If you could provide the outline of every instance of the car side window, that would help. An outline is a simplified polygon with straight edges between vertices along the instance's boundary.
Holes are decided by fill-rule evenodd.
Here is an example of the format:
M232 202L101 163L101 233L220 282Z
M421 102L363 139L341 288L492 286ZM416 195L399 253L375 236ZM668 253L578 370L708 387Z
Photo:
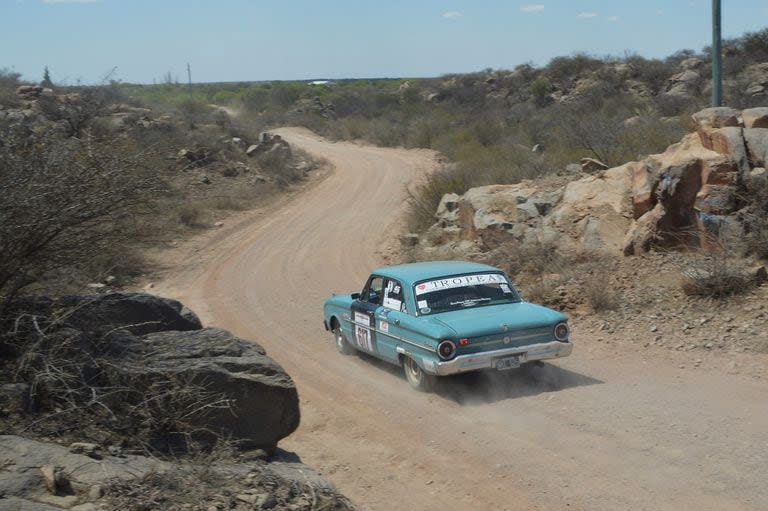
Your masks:
M384 287L383 306L386 308L407 313L404 300L404 288L398 281L387 279L385 289Z
M374 304L381 304L384 279L381 277L372 277L369 281L361 294L360 300L363 301Z

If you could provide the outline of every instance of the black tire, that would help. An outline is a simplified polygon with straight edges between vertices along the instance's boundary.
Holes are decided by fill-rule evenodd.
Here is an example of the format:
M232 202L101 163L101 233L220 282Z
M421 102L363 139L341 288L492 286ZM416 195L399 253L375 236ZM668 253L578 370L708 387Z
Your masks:
M351 346L347 340L345 335L338 323L334 321L332 330L334 337L336 347L339 352L344 355L350 355L354 353L355 349Z
M403 360L403 366L406 379L411 387L422 392L429 392L434 388L437 378L436 376L425 372L411 357L405 356Z

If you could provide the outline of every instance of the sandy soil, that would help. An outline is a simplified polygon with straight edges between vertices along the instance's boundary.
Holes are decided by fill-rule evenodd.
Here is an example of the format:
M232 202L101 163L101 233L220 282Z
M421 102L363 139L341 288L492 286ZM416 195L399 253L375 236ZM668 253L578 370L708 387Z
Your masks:
M682 353L622 351L620 339L599 343L590 331L576 331L574 355L558 362L515 372L447 378L432 395L412 392L399 371L364 357L341 357L322 325L322 303L331 292L358 291L367 275L397 243L385 236L401 213L407 182L434 166L433 153L327 142L302 129L283 129L279 132L291 143L332 162L334 170L315 183L277 203L270 211L244 213L211 235L181 246L165 257L173 264L152 291L179 299L197 311L207 324L224 327L243 337L257 340L294 377L300 392L303 416L300 430L280 444L322 472L363 510L567 509L596 511L634 510L768 510L768 381L718 370L681 371Z

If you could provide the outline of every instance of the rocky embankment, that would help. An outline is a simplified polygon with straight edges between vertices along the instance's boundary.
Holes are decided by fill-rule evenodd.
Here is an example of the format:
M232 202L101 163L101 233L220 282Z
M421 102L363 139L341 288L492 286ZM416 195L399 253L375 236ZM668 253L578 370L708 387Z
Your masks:
M493 185L470 189L462 196L448 194L443 197L436 214L437 221L418 241L411 239L428 256L436 257L459 250L468 253L487 252L507 242L541 243L565 249L572 248L628 255L646 252L652 248L697 247L721 238L743 238L758 212L750 210L748 196L763 193L768 183L765 167L768 150L768 108L755 108L741 112L728 108L705 109L694 115L696 131L662 153L610 169L594 160L585 159L572 177L550 181L527 181L514 185Z
M351 509L350 504L308 467L301 465L295 456L277 450L277 443L297 429L300 417L298 395L292 379L259 345L238 338L221 329L203 328L194 313L175 301L144 294L107 294L98 297L28 298L17 304L5 326L10 333L0 342L0 426L0 509L270 509L315 509L322 504L328 509Z

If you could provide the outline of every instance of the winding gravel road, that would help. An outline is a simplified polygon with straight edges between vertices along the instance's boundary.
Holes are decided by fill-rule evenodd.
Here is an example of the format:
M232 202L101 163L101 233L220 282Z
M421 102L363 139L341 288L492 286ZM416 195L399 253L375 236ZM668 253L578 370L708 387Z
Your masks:
M433 395L413 392L397 370L364 357L344 357L336 352L330 335L322 330L322 303L331 292L357 291L370 270L382 263L377 253L397 245L385 235L402 212L406 184L434 166L433 153L328 142L303 129L278 130L290 143L329 160L335 168L327 177L276 205L270 212L248 214L179 258L174 269L156 288L159 293L182 300L200 313L204 321L257 341L295 378L301 398L302 426L280 445L321 471L363 510L647 510L768 510L768 382L723 372L680 371L676 362L633 351L625 353L604 347L585 332L575 332L575 351L571 357L543 367L489 375L469 375L444 381Z

